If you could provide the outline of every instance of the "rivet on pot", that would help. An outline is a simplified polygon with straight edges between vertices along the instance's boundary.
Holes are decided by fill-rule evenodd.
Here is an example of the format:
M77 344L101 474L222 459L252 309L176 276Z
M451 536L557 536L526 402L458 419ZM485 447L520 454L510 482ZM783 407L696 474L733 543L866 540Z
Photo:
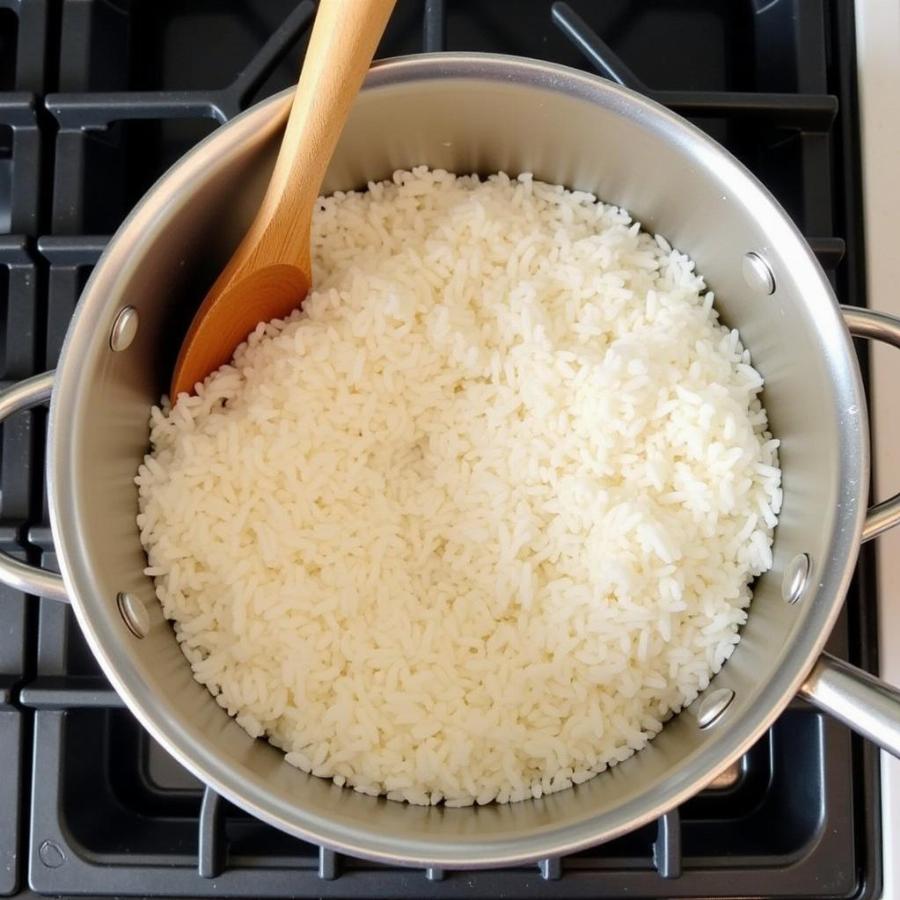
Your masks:
M782 587L782 595L785 602L789 604L797 603L802 598L808 583L811 567L811 562L808 554L802 553L794 557L788 565L785 571Z
M128 629L138 638L143 638L149 633L150 625L149 615L143 602L133 594L121 591L117 596L117 604L119 612Z
M696 715L699 727L704 729L714 724L722 715L735 697L735 692L727 688L723 688L711 692L701 700Z
M753 250L744 255L742 263L742 272L747 285L756 292L770 296L775 290L775 279L771 268L765 259Z
M116 317L110 333L109 345L113 351L118 352L125 350L131 345L137 333L139 322L139 316L135 307L127 306L120 310Z

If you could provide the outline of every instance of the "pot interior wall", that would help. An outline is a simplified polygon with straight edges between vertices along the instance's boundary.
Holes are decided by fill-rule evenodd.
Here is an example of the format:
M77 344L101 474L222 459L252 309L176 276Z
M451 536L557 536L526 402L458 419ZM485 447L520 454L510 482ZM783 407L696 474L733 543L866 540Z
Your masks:
M718 726L702 732L690 711L674 719L648 749L583 786L535 802L463 810L421 809L364 797L299 772L264 742L251 740L195 681L154 598L136 531L135 470L147 446L149 406L164 392L180 336L210 281L246 227L271 165L286 101L277 98L215 134L160 185L122 230L88 287L64 359L62 378L79 379L80 408L55 415L55 439L68 441L66 466L74 508L57 498L55 513L71 581L78 585L78 613L93 646L151 729L231 794L238 785L253 792L263 816L364 853L452 862L478 844L488 854L538 857L560 836L570 844L623 829L632 819L653 814L654 796L673 798L716 773L764 723L784 680L797 672L792 646L808 629L823 629L846 570L847 554L833 553L834 536L855 521L856 462L842 462L841 446L853 449L859 414L832 385L848 361L848 347L823 280L800 241L767 200L710 146L617 91L595 96L592 79L564 91L550 74L526 83L443 71L438 64L422 79L411 74L373 79L354 109L327 178L326 191L356 188L422 162L458 172L531 171L539 178L595 193L623 207L693 258L715 292L724 322L739 329L767 383L764 397L774 433L782 440L785 504L777 536L774 570L758 581L751 616L740 647L712 686L735 689L736 699ZM798 552L810 553L820 593L795 606L783 603L780 587L785 564ZM116 593L137 592L151 609L152 631L144 641L133 638L115 613ZM778 287L773 297L752 293L740 274L743 253L761 251L772 261ZM142 327L128 351L112 354L106 338L116 311L126 303L138 308ZM76 346L89 348L78 362L72 358Z

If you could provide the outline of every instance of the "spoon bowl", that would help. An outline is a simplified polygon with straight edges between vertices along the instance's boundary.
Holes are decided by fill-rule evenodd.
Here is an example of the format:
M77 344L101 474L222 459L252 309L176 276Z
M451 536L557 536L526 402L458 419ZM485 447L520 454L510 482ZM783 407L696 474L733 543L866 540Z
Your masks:
M285 317L302 304L312 284L310 238L312 214L326 170L352 105L365 77L396 0L321 0L274 170L259 211L238 248L203 300L180 348L171 382L170 397L174 403L179 394L189 393L212 372L229 361L237 347L260 322Z

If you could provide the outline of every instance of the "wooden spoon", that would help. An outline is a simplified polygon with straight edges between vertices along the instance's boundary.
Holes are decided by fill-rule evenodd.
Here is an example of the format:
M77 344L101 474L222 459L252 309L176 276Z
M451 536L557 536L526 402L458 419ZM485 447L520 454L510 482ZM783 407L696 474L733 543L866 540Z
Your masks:
M310 229L312 214L323 179L353 101L362 84L396 0L321 0L276 163L263 202L245 237L213 285L196 314L181 347L173 375L170 396L174 401L181 392L192 392L198 382L230 360L236 348L260 322L285 316L300 305L311 287Z

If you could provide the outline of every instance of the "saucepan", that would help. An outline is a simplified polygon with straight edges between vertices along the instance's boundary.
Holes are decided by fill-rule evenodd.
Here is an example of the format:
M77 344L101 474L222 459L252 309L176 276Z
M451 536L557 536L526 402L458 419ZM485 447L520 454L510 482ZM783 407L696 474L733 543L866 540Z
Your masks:
M454 867L493 866L530 861L596 844L648 822L700 790L752 746L797 693L896 754L900 753L900 692L822 652L844 599L860 545L900 520L898 497L867 510L869 451L865 399L851 334L900 346L900 319L839 306L821 269L792 221L754 177L719 145L681 118L636 93L578 71L537 61L481 54L438 54L391 60L374 67L350 117L327 176L324 191L357 188L419 163L460 172L532 172L537 178L591 192L630 211L646 226L692 256L716 294L723 322L738 329L766 383L764 398L773 433L781 439L784 505L775 537L773 569L757 581L747 624L735 653L697 701L670 721L646 749L582 785L537 800L459 809L423 808L364 796L299 771L264 741L251 739L195 680L155 597L138 534L135 472L148 446L148 413L168 383L176 350L198 302L244 231L266 185L289 102L285 93L257 105L207 138L161 178L117 231L91 276L71 324L57 369L14 386L0 398L0 417L50 399L47 493L61 577L2 556L0 580L31 593L71 603L85 637L112 684L153 737L188 769L238 806L289 833L348 853L393 863Z

